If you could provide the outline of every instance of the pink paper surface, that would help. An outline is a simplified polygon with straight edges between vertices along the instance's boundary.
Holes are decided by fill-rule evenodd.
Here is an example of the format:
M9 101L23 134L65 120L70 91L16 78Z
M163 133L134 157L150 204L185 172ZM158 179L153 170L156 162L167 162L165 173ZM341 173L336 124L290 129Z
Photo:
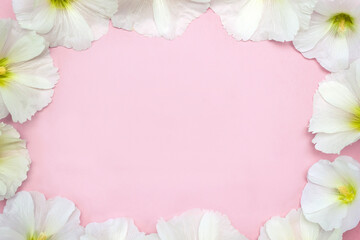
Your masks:
M61 79L56 88L52 104L34 117L32 121L15 126L27 141L33 163L27 180L20 190L43 192L47 197L62 196L73 200L82 212L82 224L119 217L132 217L143 232L154 232L157 220L161 217L166 219L193 208L213 209L228 215L236 228L250 239L257 239L260 228L270 217L278 215L284 216L292 209L298 207L308 168L321 159L334 160L336 156L322 154L316 151L311 141L313 136L307 132L308 122L312 114L312 98L318 84L327 74L315 61L307 60L288 43L262 42L258 43L237 41L228 35L222 26L219 18L210 10L204 16L192 23L184 35L174 41L144 37L136 33L112 28L106 36L94 43L92 48L82 52L61 48L50 50L56 65L60 70ZM10 0L1 0L0 18L14 18ZM355 144L343 151L343 155L349 155L360 161L360 144ZM360 227L345 234L344 240L352 240L360 235Z

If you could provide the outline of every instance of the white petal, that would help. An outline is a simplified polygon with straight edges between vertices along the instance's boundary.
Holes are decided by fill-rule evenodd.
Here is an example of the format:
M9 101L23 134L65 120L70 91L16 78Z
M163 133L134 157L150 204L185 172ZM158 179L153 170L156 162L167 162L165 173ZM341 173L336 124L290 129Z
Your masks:
M203 216L200 223L199 227L198 240L246 240L246 238L242 235L232 226L230 221L227 217L222 215L218 213L207 211Z
M319 1L317 0L294 0L290 2L294 5L295 12L296 10L298 17L299 15L300 27L302 29L308 29L310 23L311 17L317 2Z
M325 101L334 106L350 113L354 113L354 109L359 106L359 103L357 97L353 95L353 94L347 87L340 83L333 81L328 81L326 82L322 82L319 86L319 92Z
M306 220L301 211L300 222L300 227L302 239L309 240L317 240L319 239L320 231L320 226L317 224L312 223Z
M345 37L340 37L336 36L333 32L329 32L317 45L315 48L308 52L303 53L305 57L310 58L316 58L319 63L326 69L332 72L336 72L348 68L350 63L349 60L349 48L347 40Z
M9 115L9 111L8 111L1 95L1 91L0 94L0 119L2 119L8 116Z
M339 156L333 163L334 170L340 175L349 183L356 184L360 189L360 163L352 158L347 156Z
M145 239L145 234L140 232L139 232L132 219L119 218L121 219L112 219L107 221L103 223L91 223L87 225L85 235L80 240L117 240L115 239L128 240Z
M346 216L348 212L348 211L347 207L340 203L336 203L324 209L323 209L316 212L309 213L305 213L304 209L304 214L307 220L314 222L319 223L322 228L326 231L330 231L341 227L342 223L342 221Z
M59 78L58 69L54 65L53 60L48 51L44 51L40 56L30 61L24 63L12 64L9 70L13 72L18 76L23 76L23 79L16 79L16 81L20 82L25 85L31 87L37 88L44 88L44 84L48 86L48 87L52 86L51 89L58 82ZM31 82L30 78L25 77L25 76L33 75L33 78L38 78L45 79L50 83L43 83L41 87L36 84Z
M345 219L343 220L341 230L344 232L351 230L357 227L360 221L360 199L358 196L358 198L349 208L349 209L348 213Z
M262 227L260 230L260 235L258 239L259 240L271 240L267 234L266 229L265 231L265 227Z
M7 108L11 115L14 122L18 122L22 123L30 119L36 112L41 110L45 107L51 102L51 98L53 94L53 90L41 90L28 87L13 81L10 85L5 88L0 89L4 102Z
M309 131L315 133L335 133L347 131L352 131L353 127L349 124L353 118L353 115L330 104L325 101L321 96L319 92L316 92L315 97L314 95L313 114L311 121L310 119Z
M3 222L5 223L5 228L10 228L18 233L24 237L34 232L35 228L34 208L34 204L32 198L30 194L26 192L20 192L14 198L7 200L3 213L7 220Z
M45 34L49 32L53 28L57 12L55 8L50 5L50 1L44 0L13 0L13 8L17 19L19 23L22 27L26 29L33 30L41 34Z
M289 222L285 219L279 217L275 217L268 221L265 226L266 230L266 231L270 239L283 240L296 240L296 239L291 226Z
M332 154L340 154L341 150L347 146L353 144L351 143L357 142L360 138L360 132L356 131L349 131L347 132L343 132L331 134L323 133L317 133L312 142L315 144L316 149L325 153Z
M108 32L110 18L114 15L118 8L118 0L79 0L75 2L74 1L74 5L81 14L85 19L87 23L91 28L94 35L94 40L97 40Z
M256 41L267 40L274 40L283 42L293 40L296 34L300 30L300 25L299 18L292 4L287 1L277 2L271 1L267 1L262 20L259 27L257 31L254 35L252 39Z
M305 215L313 213L318 212L340 202L338 198L338 193L336 189L334 188L329 188L317 185L312 183L308 183L304 189L303 192L301 200L301 205Z
M15 63L27 61L32 59L38 56L44 51L45 47L45 40L34 32L30 32L15 42L7 54L7 58L8 58L10 64Z
M74 203L66 199L60 198L56 198L54 199L48 200L47 204L48 208L47 213L44 224L44 232L49 235L52 235L56 233L62 228L63 228L70 218L76 209Z
M79 240L82 235L84 234L84 229L80 225L80 212L77 208L70 217L66 224L54 235L51 238L51 240L65 240L63 239L70 240Z
M258 28L263 15L264 9L264 5L263 1L253 0L226 1L220 0L214 0L211 5L211 7L221 18L223 24L227 31L237 39L242 40L248 40L251 38Z
M340 185L344 185L347 183L346 181L341 174L338 173L334 167L334 164L326 160L320 160L319 162L315 164L309 169L308 176L308 181L321 186L329 188L336 188Z
M198 231L201 219L204 213L203 211L199 210L194 210L185 213L180 216L174 218L167 222L163 220L160 220L157 225L157 231L160 239L165 240L197 240L198 236Z
M11 240L24 239L25 236L23 236L17 232L9 228L3 227L0 226L0 235L2 240ZM4 223L6 220L6 219L1 220L2 216L0 216L0 224L3 220Z
M327 22L327 17L319 14L315 12L312 16L310 27L307 29L299 32L296 36L293 42L294 45L297 50L304 53L305 52L312 50L319 42L329 31L331 27ZM316 57L314 56L309 56L312 57Z
M132 1L128 0L119 0L119 7L117 11L112 18L113 25L116 27L121 28L128 30L134 30L142 34L150 36L152 35L156 35L157 29L154 21L153 20L153 10L151 1L133 0Z
M134 30L147 36L162 36L168 39L172 39L183 34L190 22L199 16L208 9L210 0L180 0L176 1L166 0L155 0L151 1L141 0L119 0L119 9L112 19L113 25L119 28L123 28L127 30Z
M0 123L0 175L1 189L0 200L7 199L15 195L15 193L24 180L27 178L27 173L29 169L30 162L30 158L26 146L25 141L21 140L19 134L12 126Z
M0 21L0 53L2 56L2 50L5 44L10 30L12 25L11 20L7 19L8 20L2 19Z
M53 29L48 33L43 36L50 42L50 47L63 46L69 48L73 48L76 50L83 50L88 48L91 46L91 42L95 39L92 31L90 27L87 23L83 16L74 8L70 8L65 11L58 11L55 21Z

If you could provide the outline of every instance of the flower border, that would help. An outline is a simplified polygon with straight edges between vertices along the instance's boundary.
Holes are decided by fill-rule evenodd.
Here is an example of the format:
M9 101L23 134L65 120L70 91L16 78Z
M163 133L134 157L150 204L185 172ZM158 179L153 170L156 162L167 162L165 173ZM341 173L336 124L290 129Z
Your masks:
M209 8L210 8L210 7L209 6ZM1 215L1 214L0 213L0 215ZM262 231L263 231L263 230L262 229Z

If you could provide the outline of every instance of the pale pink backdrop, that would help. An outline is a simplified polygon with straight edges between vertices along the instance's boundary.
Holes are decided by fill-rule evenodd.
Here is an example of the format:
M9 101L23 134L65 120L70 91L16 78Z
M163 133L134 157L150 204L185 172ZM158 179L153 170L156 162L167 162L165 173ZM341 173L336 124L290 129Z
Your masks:
M226 214L240 231L252 240L257 239L260 227L272 216L286 214L292 209L298 207L308 168L322 158L332 160L337 157L316 152L311 142L312 135L307 132L307 127L312 111L312 98L318 84L328 74L314 61L304 59L291 45L271 42L240 42L227 35L218 17L211 10L191 24L184 36L172 41L156 38L146 38L136 33L111 28L109 34L94 44L90 50L81 52L60 48L51 50L55 63L60 69L61 78L51 105L25 124L16 126L26 140L33 162L28 179L21 189L42 192L48 197L62 196L73 200L81 210L83 226L92 221L103 221L109 218L131 216L142 231L155 232L156 220L161 217L167 219L188 209L197 208L213 209ZM0 18L14 18L10 0L1 0ZM360 143L346 149L343 153L360 159ZM353 240L360 232L360 227L345 235L345 240Z

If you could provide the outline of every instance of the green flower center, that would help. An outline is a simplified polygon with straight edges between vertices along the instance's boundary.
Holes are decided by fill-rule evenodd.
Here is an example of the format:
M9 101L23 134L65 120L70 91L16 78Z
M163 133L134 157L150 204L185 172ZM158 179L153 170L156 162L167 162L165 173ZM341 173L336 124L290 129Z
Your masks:
M356 130L360 131L360 106L355 108L353 113L353 117L350 122L351 127Z
M9 71L8 66L8 60L5 58L1 59L0 60L0 87L7 87L10 82L11 78L13 74Z
M345 186L341 186L337 188L339 199L342 203L346 204L350 204L355 200L356 196L356 190L354 186L350 184L350 185Z
M27 240L46 240L49 238L43 233L41 233L38 235L35 234L27 238Z
M55 7L56 8L61 9L65 9L71 6L72 2L76 1L74 0L50 0L51 5Z
M333 29L339 34L344 34L348 31L354 31L355 29L355 22L354 18L350 15L345 13L339 13L330 18L329 21L331 24Z

